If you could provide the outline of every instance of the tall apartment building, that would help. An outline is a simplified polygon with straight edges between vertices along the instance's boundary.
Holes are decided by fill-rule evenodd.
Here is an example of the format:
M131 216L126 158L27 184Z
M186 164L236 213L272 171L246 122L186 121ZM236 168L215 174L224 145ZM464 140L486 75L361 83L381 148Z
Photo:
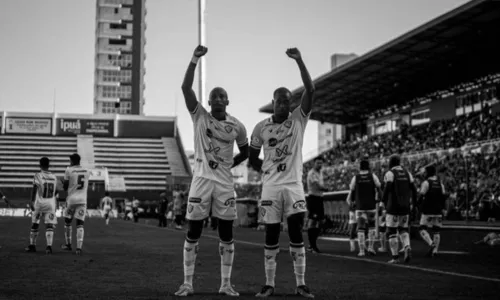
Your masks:
M143 115L144 98L143 96L145 87L144 80L145 71L144 67L145 55L144 50L146 42L145 35L146 26L145 19L146 13L145 0L96 0L96 37L94 99L94 114L122 114Z

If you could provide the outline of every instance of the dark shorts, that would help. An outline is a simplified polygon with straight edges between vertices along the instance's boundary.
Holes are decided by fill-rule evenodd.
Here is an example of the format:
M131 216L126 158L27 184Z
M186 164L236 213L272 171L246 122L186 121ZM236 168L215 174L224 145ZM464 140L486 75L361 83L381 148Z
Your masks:
M324 209L323 198L324 197L320 196L309 195L306 199L307 208L308 212L308 218L312 220L323 220L325 216Z

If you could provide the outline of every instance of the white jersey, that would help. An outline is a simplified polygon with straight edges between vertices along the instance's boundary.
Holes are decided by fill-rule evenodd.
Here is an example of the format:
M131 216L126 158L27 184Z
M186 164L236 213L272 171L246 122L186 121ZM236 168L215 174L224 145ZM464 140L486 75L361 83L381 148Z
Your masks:
M264 185L270 186L291 183L302 182L303 165L302 160L302 152L304 133L309 117L302 110L300 105L290 114L287 120L280 124L274 122L273 117L268 118L258 123L254 128L251 139L251 147L257 149L264 148L264 159L262 167L263 175L262 181Z
M246 129L240 121L230 115L226 114L226 120L220 121L216 119L202 106L199 103L191 114L194 125L194 133L195 161L193 177L201 177L216 181L226 185L233 185L233 177L231 172L231 168L233 164L234 142L240 147L248 144Z
M55 195L57 183L57 177L53 173L46 171L40 171L34 175L33 185L37 187L37 191L35 199L35 205L45 205L43 204L53 205L55 211Z
M68 189L68 193L66 201L69 204L87 204L87 194L88 186L89 174L88 170L79 165L77 166L71 166L67 168L65 172L64 179L69 181Z
M112 204L112 199L109 197L107 196L105 197L101 200L102 204L102 206L104 209L109 208L111 208Z

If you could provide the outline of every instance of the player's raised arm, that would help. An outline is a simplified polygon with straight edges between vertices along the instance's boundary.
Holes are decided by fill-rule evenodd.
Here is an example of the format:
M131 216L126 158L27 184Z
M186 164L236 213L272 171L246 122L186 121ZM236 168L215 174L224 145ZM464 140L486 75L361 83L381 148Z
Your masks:
M185 100L186 105L189 111L192 112L197 108L198 102L196 95L192 87L194 79L195 71L197 64L199 59L206 54L208 50L205 46L198 45L194 51L193 56L186 71L184 79L182 85L182 89Z
M309 73L303 61L300 51L296 48L291 48L286 51L286 54L297 62L301 75L301 76L305 89L301 99L301 107L303 112L307 115L311 112L312 108L313 100L314 98L315 88Z

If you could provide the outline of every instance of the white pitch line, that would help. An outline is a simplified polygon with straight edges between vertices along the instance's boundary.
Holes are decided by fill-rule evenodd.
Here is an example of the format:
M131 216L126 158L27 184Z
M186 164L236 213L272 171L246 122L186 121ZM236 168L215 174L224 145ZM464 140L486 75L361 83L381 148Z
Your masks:
M355 261L366 262L382 265L405 269L415 270L430 273L473 279L487 281L491 282L500 283L500 278L495 278L479 276L461 273L453 272L415 266L404 264L388 264L387 262L367 259L366 258L354 257L336 254L320 253L321 254L314 254L317 255L335 258L344 259ZM180 233L185 234L185 230L177 230L169 228L160 228L158 227L140 223L133 223L133 225L140 225L145 227L157 229L162 230L167 230L172 232L176 232ZM260 247L263 248L263 244L239 240L233 240L237 243ZM204 234L201 236L214 239L219 240L218 236ZM289 249L284 247L280 247L280 250L284 251L288 251Z

